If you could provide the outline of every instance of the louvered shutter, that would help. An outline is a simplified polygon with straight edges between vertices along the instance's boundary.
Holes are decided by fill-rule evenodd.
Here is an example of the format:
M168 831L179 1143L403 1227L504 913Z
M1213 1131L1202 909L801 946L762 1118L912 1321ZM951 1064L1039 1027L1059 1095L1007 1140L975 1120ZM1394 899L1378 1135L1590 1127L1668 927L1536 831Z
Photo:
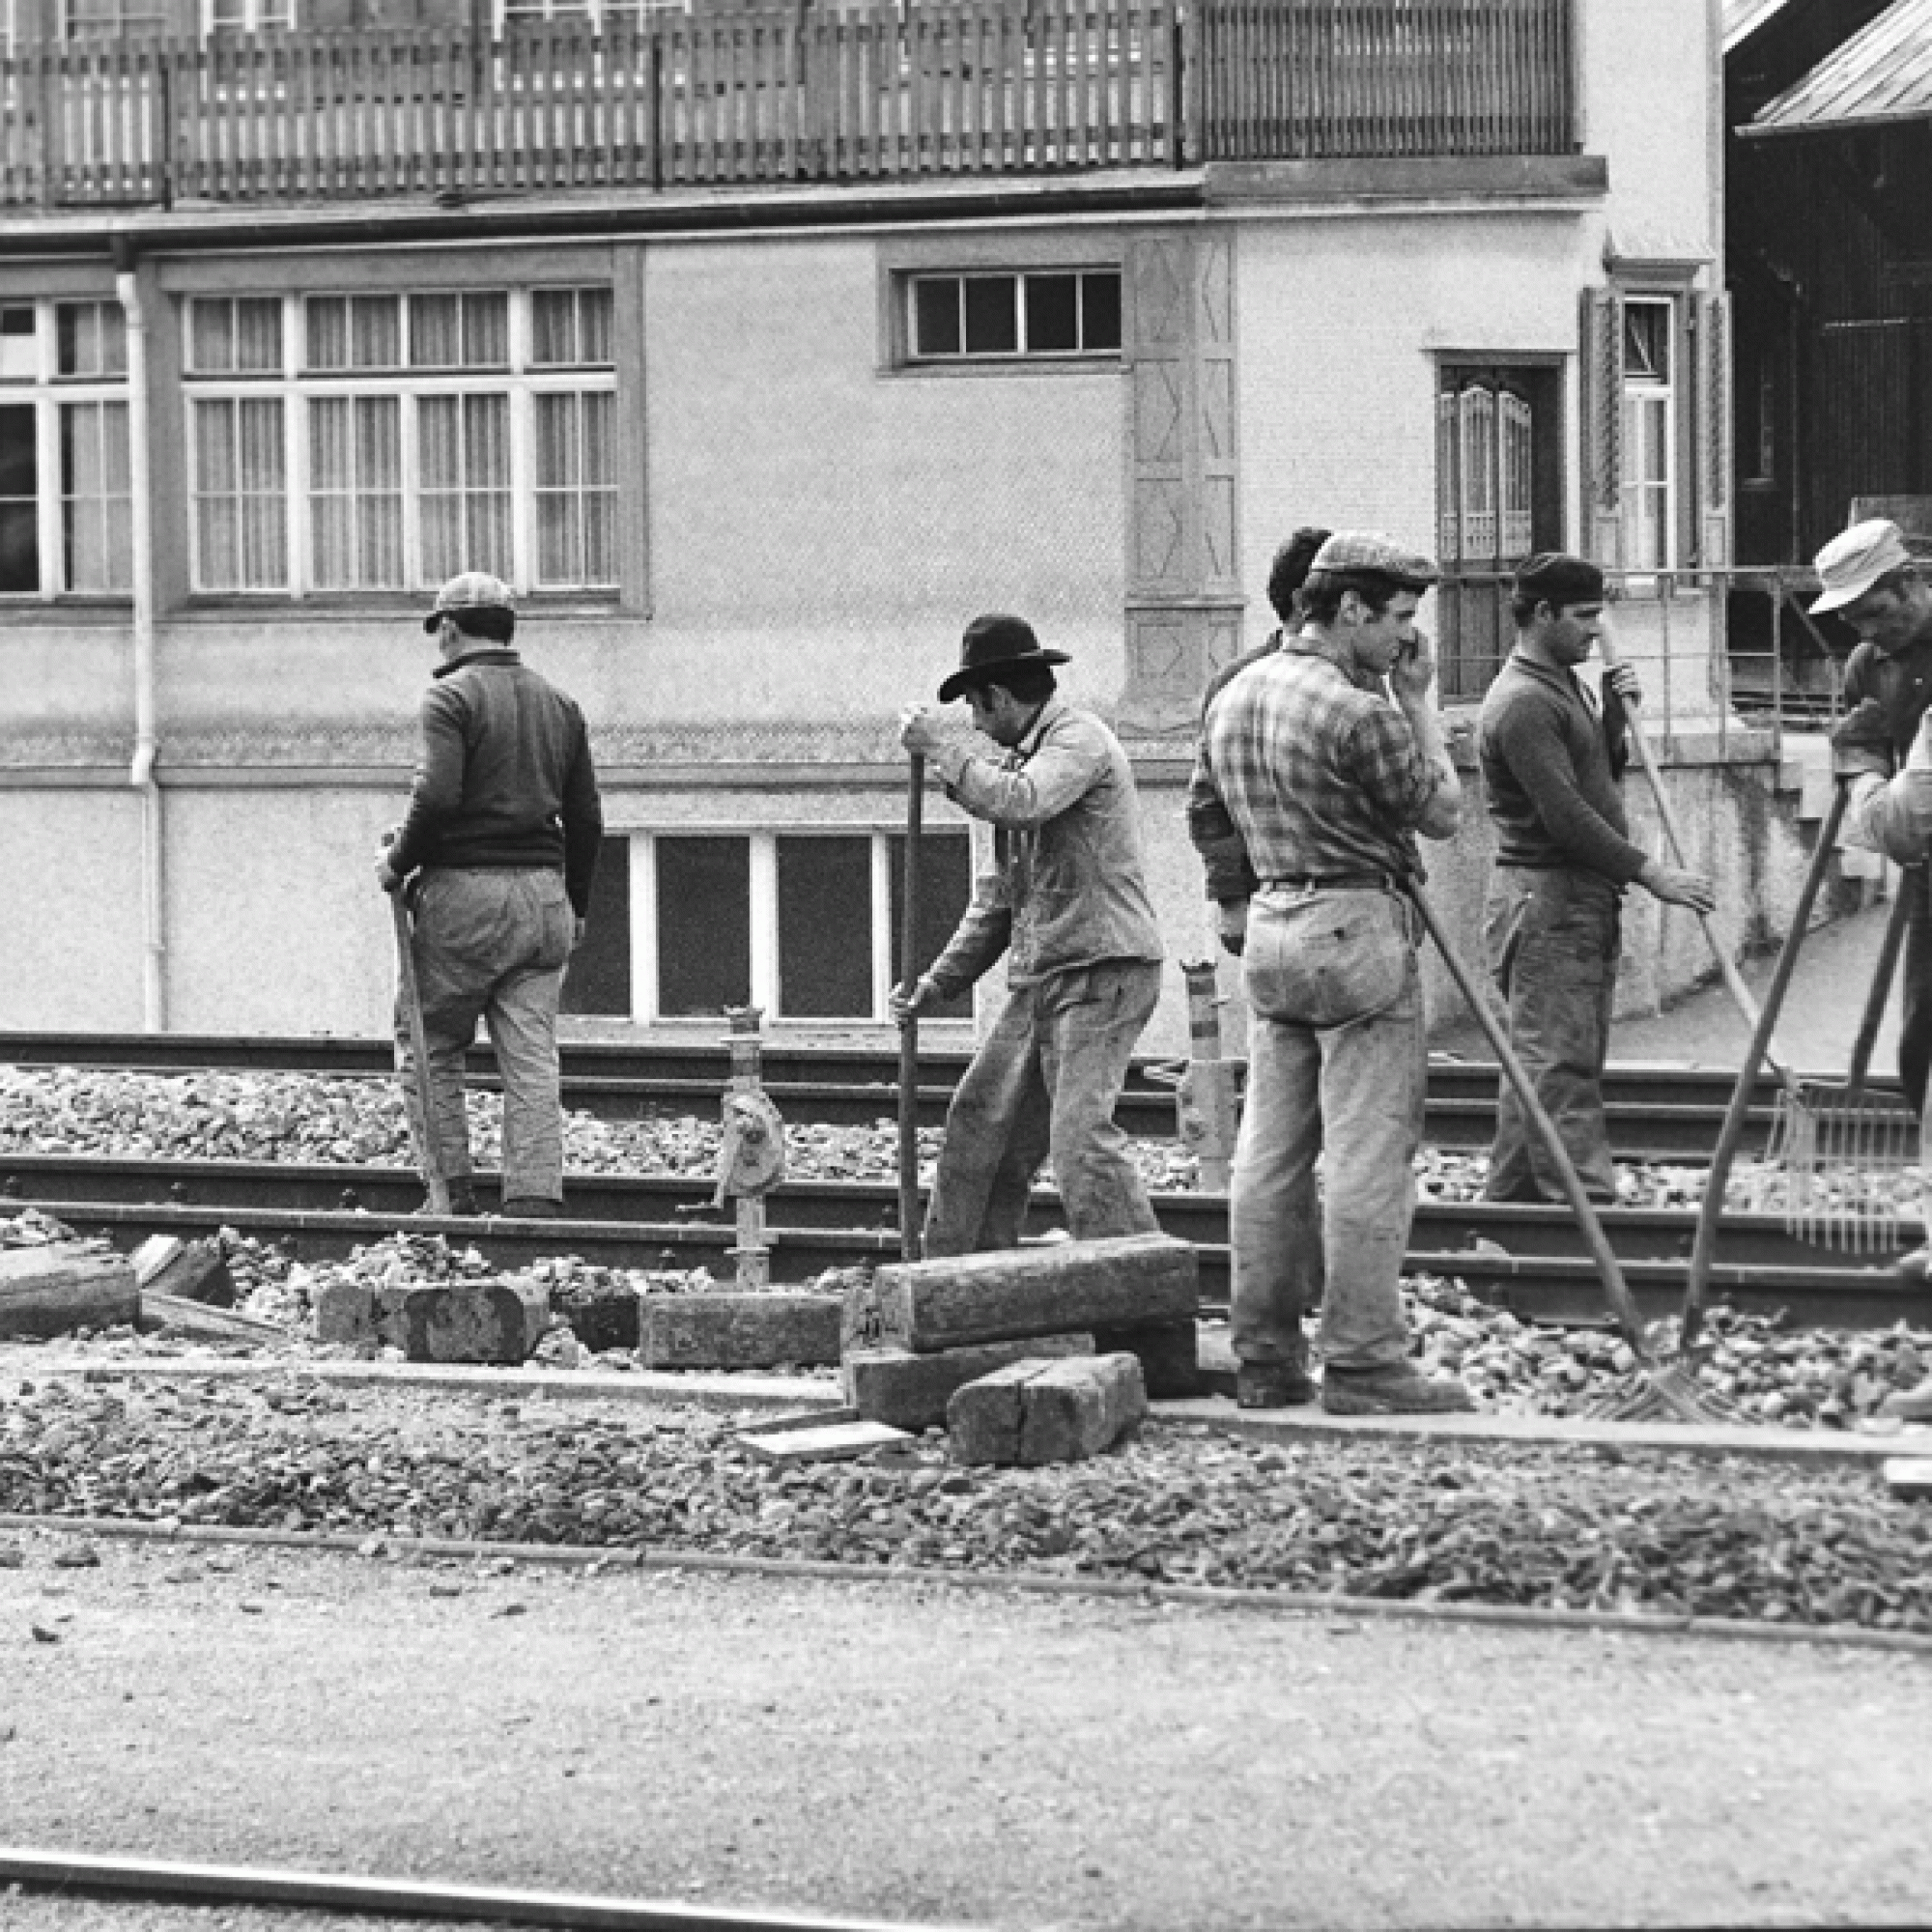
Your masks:
M1612 289L1587 289L1582 292L1580 326L1580 460L1583 505L1582 542L1587 554L1607 569L1619 568L1622 561L1622 419L1623 355L1621 298Z

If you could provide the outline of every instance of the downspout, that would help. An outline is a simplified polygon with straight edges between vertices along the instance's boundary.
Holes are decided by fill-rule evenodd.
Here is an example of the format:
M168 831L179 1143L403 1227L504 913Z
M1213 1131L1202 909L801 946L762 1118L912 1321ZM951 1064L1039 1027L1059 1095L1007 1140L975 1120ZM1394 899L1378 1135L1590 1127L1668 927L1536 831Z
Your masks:
M130 237L116 237L114 246L117 293L126 321L128 403L135 742L128 781L142 799L143 1025L148 1032L164 1032L167 1028L163 800L156 774L157 735L151 456L149 433L148 334Z

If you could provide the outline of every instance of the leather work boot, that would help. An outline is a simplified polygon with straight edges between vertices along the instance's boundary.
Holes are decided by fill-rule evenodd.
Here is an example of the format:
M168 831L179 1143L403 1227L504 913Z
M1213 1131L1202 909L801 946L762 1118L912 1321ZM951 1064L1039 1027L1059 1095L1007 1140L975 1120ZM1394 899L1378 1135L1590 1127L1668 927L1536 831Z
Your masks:
M541 1197L513 1197L502 1201L501 1215L507 1218L559 1218L563 1211L562 1203Z
M477 1216L481 1211L471 1184L469 1180L453 1180L447 1184L450 1216Z
M1925 1287L1932 1276L1932 1242L1928 1242L1899 1258L1893 1264L1893 1272L1902 1280L1915 1286Z
M1266 1409L1307 1405L1316 1401L1319 1388L1302 1364L1294 1362L1242 1363L1237 1365L1236 1397L1238 1407L1245 1409Z
M1471 1411L1476 1405L1465 1385L1456 1378L1425 1376L1406 1363L1366 1370L1328 1368L1323 1373L1322 1406L1328 1414L1362 1415Z

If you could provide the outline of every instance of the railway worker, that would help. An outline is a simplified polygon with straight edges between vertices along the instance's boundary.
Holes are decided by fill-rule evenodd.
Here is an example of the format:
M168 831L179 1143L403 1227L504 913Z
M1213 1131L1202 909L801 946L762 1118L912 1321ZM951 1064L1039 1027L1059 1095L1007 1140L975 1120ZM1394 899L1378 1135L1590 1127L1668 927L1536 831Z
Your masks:
M1422 1129L1427 1057L1418 962L1419 920L1401 887L1420 872L1415 834L1446 839L1461 822L1462 791L1430 694L1435 660L1413 618L1436 567L1378 532L1338 530L1321 547L1303 592L1304 626L1278 653L1234 679L1213 703L1188 792L1188 831L1208 867L1209 895L1222 900L1258 876L1246 931L1242 980L1251 1013L1248 1086L1232 1177L1233 1333L1240 1406L1271 1408L1314 1400L1302 1314L1321 1294L1322 1406L1338 1414L1447 1410L1473 1406L1460 1380L1423 1376L1411 1364L1398 1284L1414 1205L1414 1162ZM1316 1188L1316 1153L1323 1152L1324 1186Z
M1906 759L1932 696L1932 592L1895 523L1878 518L1853 526L1827 544L1813 561L1824 587L1811 611L1836 613L1861 639L1846 664L1843 688L1847 716L1837 735L1842 743L1887 752L1893 766ZM1932 1059L1932 896L1922 857L1906 865L1899 889L1908 901L1898 1073L1911 1106L1923 1112Z
M944 731L924 705L908 705L899 716L903 748L925 757L965 810L994 826L994 867L978 879L973 899L946 948L912 986L895 988L890 1009L900 1025L970 987L1005 953L1009 1000L961 1080L951 1105L924 1230L924 1252L938 1257L1017 1245L1035 1174L1049 1153L1071 1235L1088 1239L1155 1232L1158 1226L1113 1114L1132 1052L1158 1000L1163 949L1144 873L1137 792L1125 753L1100 719L1058 695L1053 668L1067 656L1040 645L1031 626L1016 615L987 613L966 627L959 668L938 687L942 705L965 697L976 728L1002 751L991 756Z
M1204 730L1214 699L1243 670L1282 650L1301 626L1301 594L1315 557L1331 532L1316 526L1300 526L1274 554L1266 588L1267 599L1279 621L1262 644L1238 657L1213 674L1204 694L1200 720ZM1219 937L1224 950L1238 956L1243 950L1248 904L1260 883L1249 870L1224 881L1223 895L1217 899Z
M1627 708L1641 701L1635 671L1619 663L1605 673L1600 706L1576 674L1602 636L1605 581L1598 566L1579 557L1547 552L1529 557L1517 571L1511 599L1517 640L1483 704L1479 728L1479 764L1498 847L1486 908L1486 941L1491 971L1508 1014L1512 1041L1589 1195L1613 1202L1615 1182L1602 1095L1620 945L1620 899L1634 882L1662 900L1705 913L1716 905L1710 879L1652 858L1630 838L1619 784L1629 755ZM1485 1193L1492 1201L1562 1201L1563 1184L1510 1083L1504 1082Z
M405 891L414 913L412 949L426 1039L431 1120L417 1122L413 1079L404 1079L419 1151L428 1132L450 1188L452 1212L475 1213L462 1074L479 1017L486 1016L503 1086L502 1212L514 1216L555 1216L562 1205L562 1133L556 1021L565 964L583 928L602 835L602 811L583 718L576 702L525 665L512 643L517 626L511 591L493 576L470 571L445 582L422 627L436 638L442 660L421 703L419 760L404 823L379 859L378 879L385 892ZM411 1072L410 1027L399 995L396 1030L398 1066Z

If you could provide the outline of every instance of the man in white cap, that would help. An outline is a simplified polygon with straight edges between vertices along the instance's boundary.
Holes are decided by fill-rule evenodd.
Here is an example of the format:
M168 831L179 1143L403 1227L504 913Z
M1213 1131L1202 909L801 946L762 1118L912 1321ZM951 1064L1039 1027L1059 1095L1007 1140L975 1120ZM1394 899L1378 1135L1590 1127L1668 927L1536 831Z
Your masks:
M413 1080L403 1081L419 1148L433 1146L456 1213L476 1213L463 1080L466 1055L485 1016L503 1085L502 1211L511 1216L555 1216L562 1205L562 1134L556 1020L566 961L583 929L602 836L602 811L582 715L574 701L522 663L512 644L516 623L511 591L492 575L469 571L445 582L424 623L443 658L420 707L421 752L405 821L379 858L378 880L386 892L406 891L413 912L412 952L425 1033L430 1119L416 1120ZM398 998L397 1064L407 1076L411 1065L410 1027Z
M1833 737L1840 769L1862 756L1868 768L1894 769L1906 759L1932 698L1932 593L1894 522L1876 518L1853 526L1820 550L1814 561L1824 591L1811 607L1814 613L1834 612L1861 639L1847 663L1843 688L1847 715ZM1898 1073L1912 1107L1923 1111L1932 1058L1932 904L1922 848L1915 860L1905 861L1900 889L1908 901Z
M1403 888L1421 871L1414 835L1446 839L1459 826L1463 793L1430 694L1435 663L1413 621L1421 596L1437 576L1435 564L1374 531L1338 530L1321 546L1302 593L1303 629L1227 685L1211 704L1187 799L1188 832L1207 865L1209 895L1226 905L1259 878L1245 928L1243 982L1251 1013L1248 1085L1232 1178L1233 1336L1240 1406L1274 1408L1314 1400L1302 1315L1321 1295L1323 1407L1344 1414L1466 1409L1474 1405L1460 1379L1424 1376L1411 1363L1399 1280L1412 1215L1425 1094L1426 1046L1418 960L1419 920Z

